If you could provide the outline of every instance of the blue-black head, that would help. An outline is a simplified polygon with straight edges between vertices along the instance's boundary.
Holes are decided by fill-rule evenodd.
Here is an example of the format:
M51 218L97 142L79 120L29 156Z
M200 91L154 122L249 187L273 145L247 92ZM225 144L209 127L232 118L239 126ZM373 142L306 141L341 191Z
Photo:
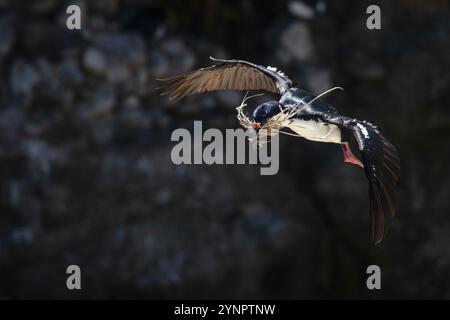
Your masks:
M269 101L260 105L254 110L253 115L253 128L255 129L259 129L271 118L281 112L282 109L278 101Z

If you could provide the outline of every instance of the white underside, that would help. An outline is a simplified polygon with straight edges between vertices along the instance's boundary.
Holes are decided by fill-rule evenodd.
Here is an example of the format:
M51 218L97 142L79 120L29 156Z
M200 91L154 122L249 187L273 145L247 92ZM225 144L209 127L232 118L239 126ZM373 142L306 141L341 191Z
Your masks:
M307 121L296 119L286 126L297 134L309 140L321 142L332 143L341 143L341 136L340 129L336 125L324 123L319 121L311 120Z

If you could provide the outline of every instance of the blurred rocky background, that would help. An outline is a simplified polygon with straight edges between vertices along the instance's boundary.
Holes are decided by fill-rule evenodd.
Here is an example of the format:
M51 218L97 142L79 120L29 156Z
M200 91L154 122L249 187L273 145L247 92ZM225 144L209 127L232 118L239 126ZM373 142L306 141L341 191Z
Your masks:
M450 298L450 103L450 15L448 1L376 1L382 12L382 30L371 31L366 28L366 9L373 1L256 1L245 0L173 1L169 0L19 1L0 0L0 298L446 298ZM282 135L279 175L259 176L259 166L172 165L170 133L176 128L193 128L193 120L204 120L203 127L238 128L235 109L244 93L224 92L192 97L175 104L158 95L156 78L173 75L211 64L207 57L236 58L279 67L304 88L316 93L338 85L346 89L323 98L344 113L376 123L398 148L402 161L402 174L398 192L398 213L382 243L374 248L368 241L368 186L362 169L343 163L339 146L319 144ZM383 290L372 292L366 289L366 267L371 264L381 265ZM82 30L66 29L66 7L72 3L82 6ZM66 268L73 263L82 269L82 291L66 290Z

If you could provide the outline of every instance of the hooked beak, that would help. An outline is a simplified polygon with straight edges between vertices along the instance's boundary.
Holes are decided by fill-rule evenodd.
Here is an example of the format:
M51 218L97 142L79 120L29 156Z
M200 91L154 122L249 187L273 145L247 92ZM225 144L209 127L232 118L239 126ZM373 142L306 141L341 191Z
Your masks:
M252 125L254 129L261 129L262 127L260 122L253 121L253 124Z

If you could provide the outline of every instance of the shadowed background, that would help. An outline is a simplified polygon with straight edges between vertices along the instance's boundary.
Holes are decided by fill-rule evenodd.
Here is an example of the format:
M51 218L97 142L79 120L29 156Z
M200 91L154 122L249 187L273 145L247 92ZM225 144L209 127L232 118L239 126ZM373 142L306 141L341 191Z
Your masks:
M0 10L0 298L422 298L450 298L450 182L448 169L450 128L448 95L450 86L450 17L448 1L306 1L309 11L294 1L122 1L118 0L72 1L2 1ZM403 170L397 192L398 211L384 241L374 248L368 241L368 183L362 170L343 162L340 146L281 136L280 171L276 176L260 176L258 165L172 165L170 158L171 147L170 134L176 128L193 128L193 120L202 120L205 128L239 128L234 107L238 105L244 93L224 92L191 97L176 103L158 95L156 77L170 76L211 64L207 57L235 58L278 67L303 88L318 93L337 85L346 89L323 98L344 114L374 122L399 151ZM66 7L74 2L83 6L82 31L70 31L65 27ZM81 266L83 291L67 291L65 270L69 264ZM382 269L382 290L373 292L366 289L366 268L375 263ZM366 28L366 7L378 3L382 12L382 30L371 31Z

